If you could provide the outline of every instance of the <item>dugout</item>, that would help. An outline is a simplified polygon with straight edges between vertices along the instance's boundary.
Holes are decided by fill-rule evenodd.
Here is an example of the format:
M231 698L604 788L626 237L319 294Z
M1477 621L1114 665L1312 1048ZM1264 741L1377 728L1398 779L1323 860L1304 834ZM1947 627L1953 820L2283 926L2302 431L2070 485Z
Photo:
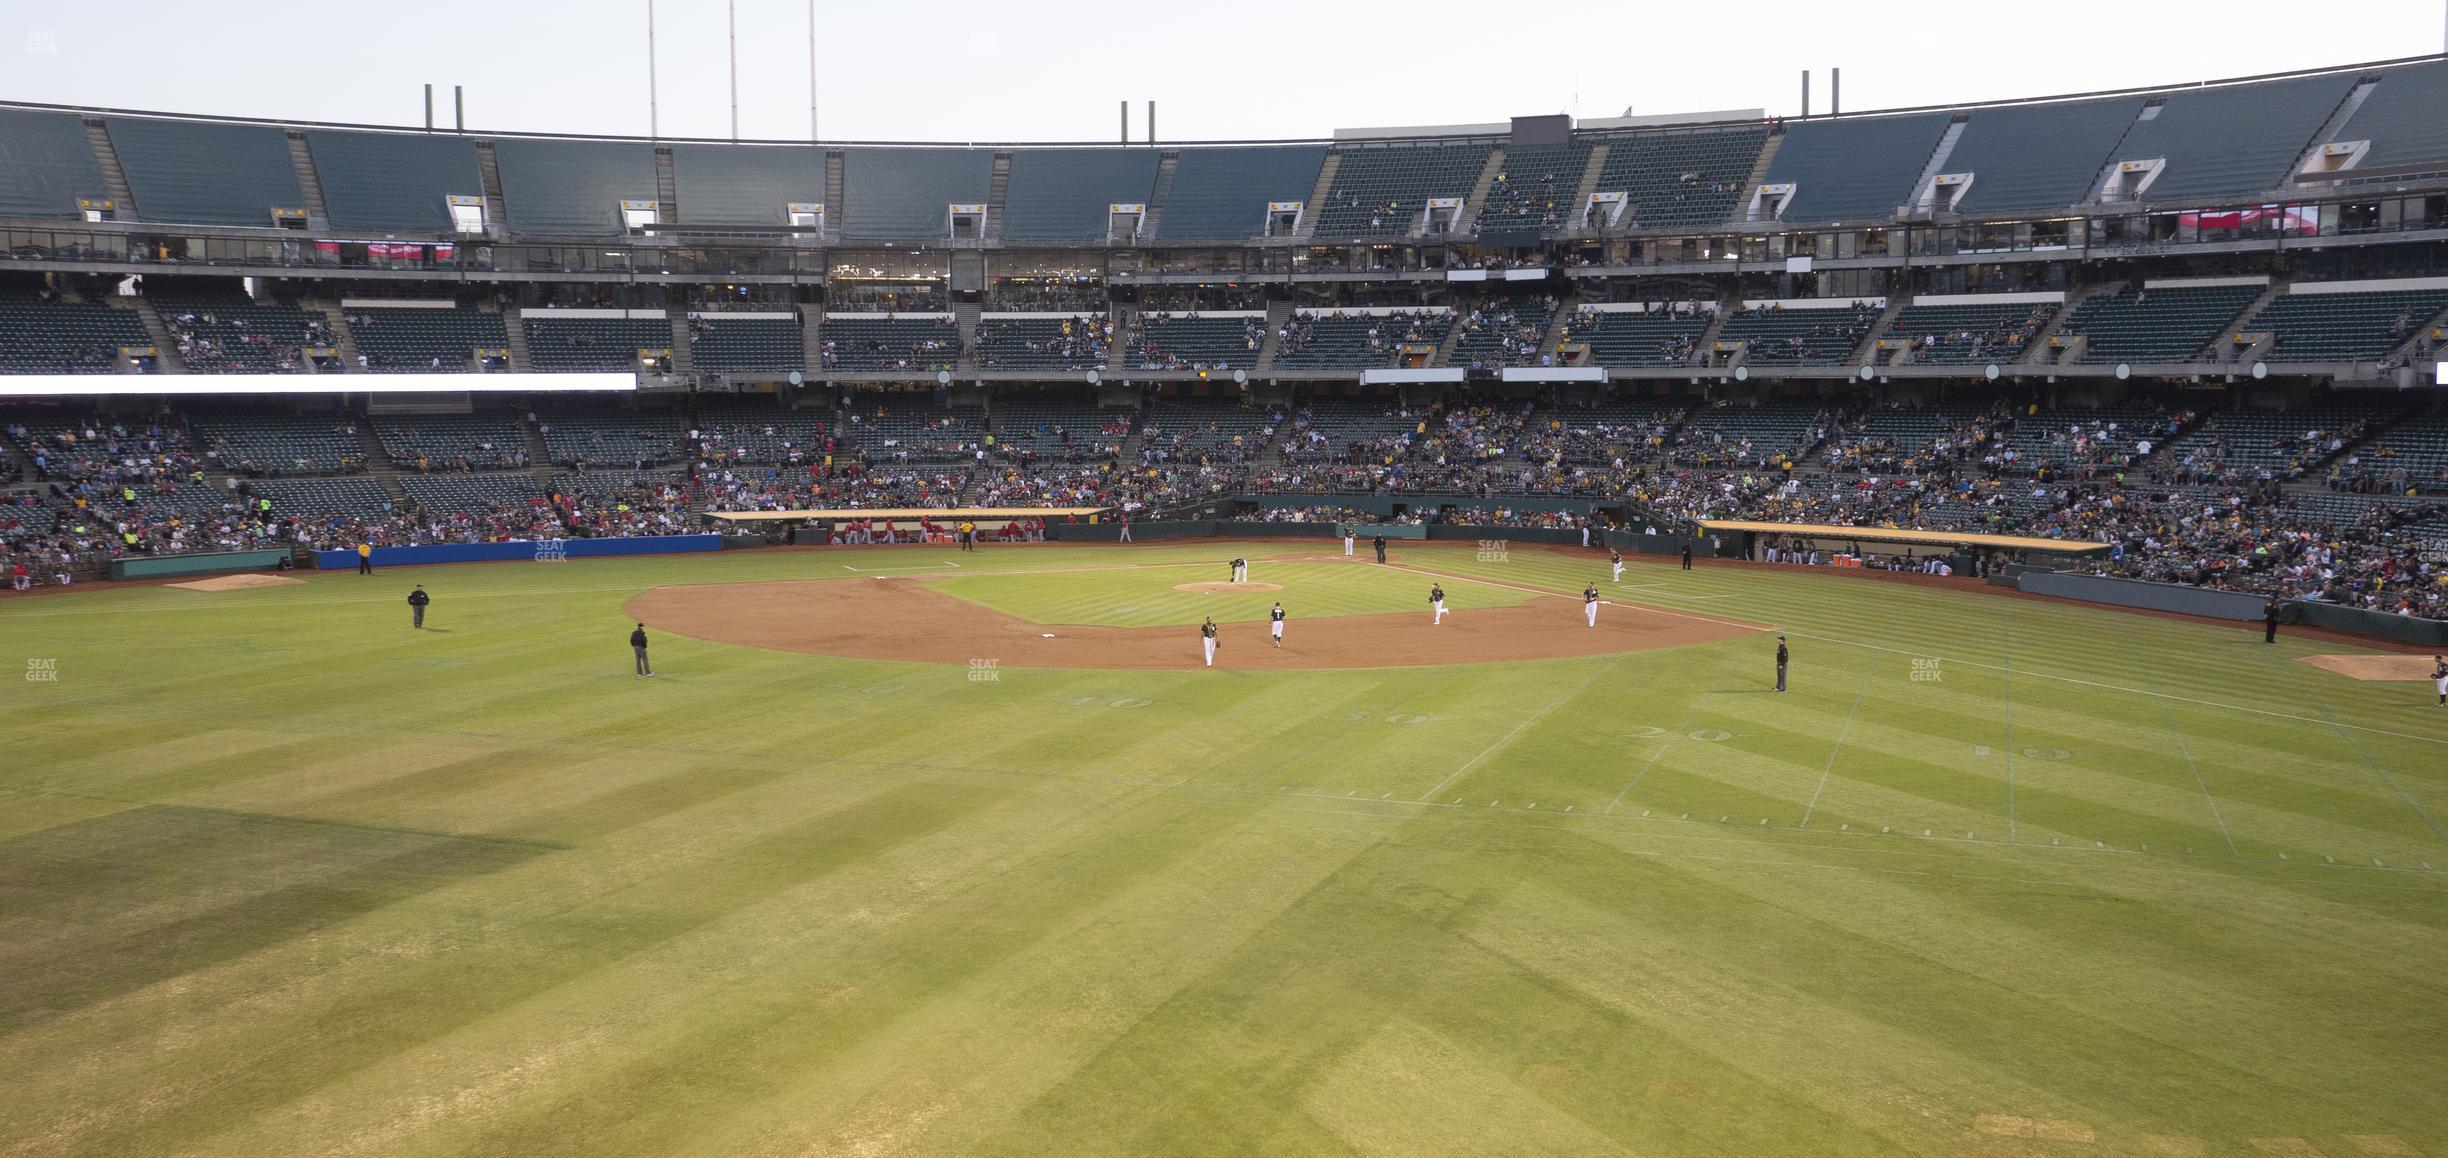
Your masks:
M2066 560L2108 552L2108 544L2087 541L1916 529L1725 520L1700 520L1700 529L1722 543L1721 554L1756 561L1765 559L1764 548L1774 543L1863 566L1883 566L1889 559L1908 559L1917 563L1935 555L1948 558L1955 574L1972 574L1980 560L1994 566L2013 561Z

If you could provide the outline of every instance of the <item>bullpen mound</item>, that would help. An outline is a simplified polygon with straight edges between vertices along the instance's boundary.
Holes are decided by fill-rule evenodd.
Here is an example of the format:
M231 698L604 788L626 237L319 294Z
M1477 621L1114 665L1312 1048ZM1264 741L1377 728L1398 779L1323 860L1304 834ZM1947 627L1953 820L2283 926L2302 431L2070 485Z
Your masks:
M630 618L662 631L719 643L858 658L958 664L989 658L1006 667L1163 670L1201 666L1196 627L1130 628L1036 624L935 591L919 580L896 578L808 580L662 587L643 593L628 603ZM1293 621L1282 649L1270 647L1262 622L1224 624L1216 666L1252 670L1373 668L1512 661L1621 653L1746 636L1762 627L1619 604L1604 608L1597 628L1585 625L1579 600L1549 596L1519 606L1454 613L1438 626L1422 613L1332 617Z

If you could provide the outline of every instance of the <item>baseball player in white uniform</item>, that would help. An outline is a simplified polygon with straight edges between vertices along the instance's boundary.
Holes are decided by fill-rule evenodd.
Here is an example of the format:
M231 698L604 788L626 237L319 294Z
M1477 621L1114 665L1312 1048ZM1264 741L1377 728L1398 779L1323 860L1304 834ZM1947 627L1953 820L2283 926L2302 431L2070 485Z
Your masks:
M1445 604L1445 594L1440 584L1433 584L1429 598L1432 606L1434 617L1431 625L1441 625L1442 619L1448 614Z
M2432 675L2439 698L2439 706L2448 707L2448 658L2435 654Z
M1271 634L1273 646L1280 648L1283 637L1286 613L1280 602L1276 602L1269 613Z
M1594 582L1585 588L1583 593L1585 604L1585 617L1589 627L1595 628L1599 604L1599 592Z
M1624 568L1623 558L1619 550L1610 550L1613 582L1620 584Z
M1211 616L1201 625L1201 634L1205 665L1212 667L1218 645L1217 626Z
M1248 581L1248 570L1245 558L1235 557L1231 562L1231 582L1239 583Z
M1348 525L1344 529L1344 553L1346 557L1354 557L1356 546L1356 536L1353 528Z

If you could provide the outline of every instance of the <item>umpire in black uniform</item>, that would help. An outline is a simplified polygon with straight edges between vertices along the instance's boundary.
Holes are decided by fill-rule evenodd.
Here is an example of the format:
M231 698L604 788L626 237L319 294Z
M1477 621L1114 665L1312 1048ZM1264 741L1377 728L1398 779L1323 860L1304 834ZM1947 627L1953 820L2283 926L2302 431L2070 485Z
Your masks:
M1372 541L1377 563L1382 564L1386 562L1386 540L1383 534L1379 533L1374 536Z
M637 623L629 638L629 642L634 652L636 675L642 677L649 677L653 675L649 660L649 642L642 623Z
M1787 690L1787 671L1789 656L1785 635L1779 635L1776 652L1776 682L1775 691L1781 693Z
M1692 553L1690 544L1687 540L1681 547L1680 552L1681 569L1687 571L1692 569Z
M412 628L422 629L426 608L430 602L430 598L421 585L416 585L406 600L412 611Z
M2265 625L2265 643L2274 644L2280 620L2280 606L2278 600L2274 598L2265 601L2262 617Z

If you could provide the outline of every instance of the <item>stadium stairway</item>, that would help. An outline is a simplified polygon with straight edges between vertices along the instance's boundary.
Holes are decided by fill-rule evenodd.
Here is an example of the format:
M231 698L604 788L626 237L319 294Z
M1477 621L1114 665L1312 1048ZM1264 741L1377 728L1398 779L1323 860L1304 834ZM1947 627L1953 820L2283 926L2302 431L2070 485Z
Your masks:
M1294 311L1294 303L1288 300L1279 300L1268 303L1265 321L1266 330L1255 365L1261 369L1270 369L1279 348L1280 333L1286 327Z
M974 368L977 364L977 334L983 305L975 301L957 301L952 304L958 339L958 361L964 366ZM1109 349L1109 361L1113 354Z
M1477 221L1485 206L1486 197L1496 175L1504 171L1506 149L1500 146L1491 150L1482 171L1456 216L1453 232L1458 235L1475 236L1478 230Z
M1009 151L999 151L994 154L988 197L988 212L980 233L985 241L999 241L1003 229L1012 159ZM963 350L969 349L967 343L973 335L975 306L972 306L971 321L963 329Z
M657 177L657 221L666 224L675 223L680 220L675 171L672 152L668 145L654 149L654 158ZM684 329L686 320L683 316L677 329ZM675 362L680 356L675 351Z
M167 374L184 374L189 372L178 352L176 339L150 300L140 295L133 299L136 311L158 353L157 362L160 372Z
M532 412L522 411L520 427L530 461L530 470L540 487L550 488L554 471L550 449L541 430L531 416Z
M1306 240L1314 236L1317 221L1322 213L1325 201L1339 167L1340 154L1330 150L1325 156L1311 192L1305 202L1300 227L1296 234L1297 239Z
M2246 363L2267 353L2275 346L2275 340L2254 326L2253 321L2285 292L2285 283L2273 277L2262 293L2249 305L2212 341L2208 349L2198 352L2192 360L2216 363ZM2264 333L2258 340L2245 340L2247 335Z
M1538 348L1537 365L1561 364L1555 357L1580 303L1577 290L1568 285L1568 289L1551 317L1549 326Z
M1714 345L1720 339L1733 307L1728 303L1720 301L1717 306L1716 312L1696 342L1696 349L1702 353L1704 362L1712 357Z
M1575 194L1566 207L1568 211L1562 233L1575 233L1579 231L1590 196L1598 191L1597 184L1611 150L1611 145L1601 140L1590 149L1587 168L1575 188Z
M1781 130L1773 131L1765 138L1761 151L1738 196L1736 215L1737 220L1748 211L1749 200L1764 181L1781 146L1783 135Z
M1143 239L1155 239L1176 174L1179 155L1178 150L1165 150L1160 155L1158 171L1150 199L1140 221L1138 238Z
M385 493L395 504L406 506L408 497L398 478L398 471L387 448L382 444L369 417L352 414L363 449L367 474L382 487Z
M2078 306L2093 297L2116 294L2126 288L2127 282L2114 281L2095 284L2070 291L2051 319L2031 340L2020 362L2029 365L2058 364L2080 361L2081 341L2078 336L2064 351L2054 350L2051 344L2059 335L2066 321L2076 313Z
M116 220L129 221L137 219L138 208L104 121L96 116L84 120L88 138L103 174L106 189L113 202Z
M2401 364L2429 358L2431 352L2448 346L2448 310L2443 310L2440 314L2413 328L2412 336L2389 352L2390 360Z
M534 367L529 351L522 319L504 310L504 329L510 355L511 369L522 372L532 372Z
M291 130L285 134L288 150L309 217L309 227L317 230L329 228L328 211L323 190L303 131Z
M1127 353L1138 342L1138 331L1142 322L1142 313L1135 307L1116 303L1109 308L1113 326L1113 340L1108 344L1107 360L1102 369L1108 375L1128 369Z
M799 307L802 319L804 360L807 367L813 369L821 367L820 325L823 311L820 305L811 303Z
M693 334L690 327L687 307L674 305L666 309L668 323L673 335L672 369L674 373L694 373Z
M1435 353L1429 365L1436 367L1444 367L1450 365L1464 327L1463 320L1468 311L1457 308L1448 320L1448 330L1438 343Z
M494 142L480 139L476 144L482 193L485 203L485 221L490 228L498 233L507 229L506 202L500 177ZM507 327L511 332L512 347L517 359L516 369L525 370L532 368L526 359L523 339L518 335L519 325L512 324Z
M844 193L846 162L844 153L840 150L828 150L825 163L825 221L823 241L828 242L838 241L845 208ZM809 356L813 358L817 349L812 328L807 337Z
M334 338L334 346L339 352L344 371L353 371L357 365L358 349L353 334L347 326L345 312L341 307L337 298L325 299L302 299L300 308L312 308L320 311L326 319L326 331Z
M1885 360L1878 358L1878 343L1886 337L1897 317L1909 302L1910 298L1902 294L1890 297L1887 305L1865 336L1861 344L1842 364L1848 366L1880 365Z

